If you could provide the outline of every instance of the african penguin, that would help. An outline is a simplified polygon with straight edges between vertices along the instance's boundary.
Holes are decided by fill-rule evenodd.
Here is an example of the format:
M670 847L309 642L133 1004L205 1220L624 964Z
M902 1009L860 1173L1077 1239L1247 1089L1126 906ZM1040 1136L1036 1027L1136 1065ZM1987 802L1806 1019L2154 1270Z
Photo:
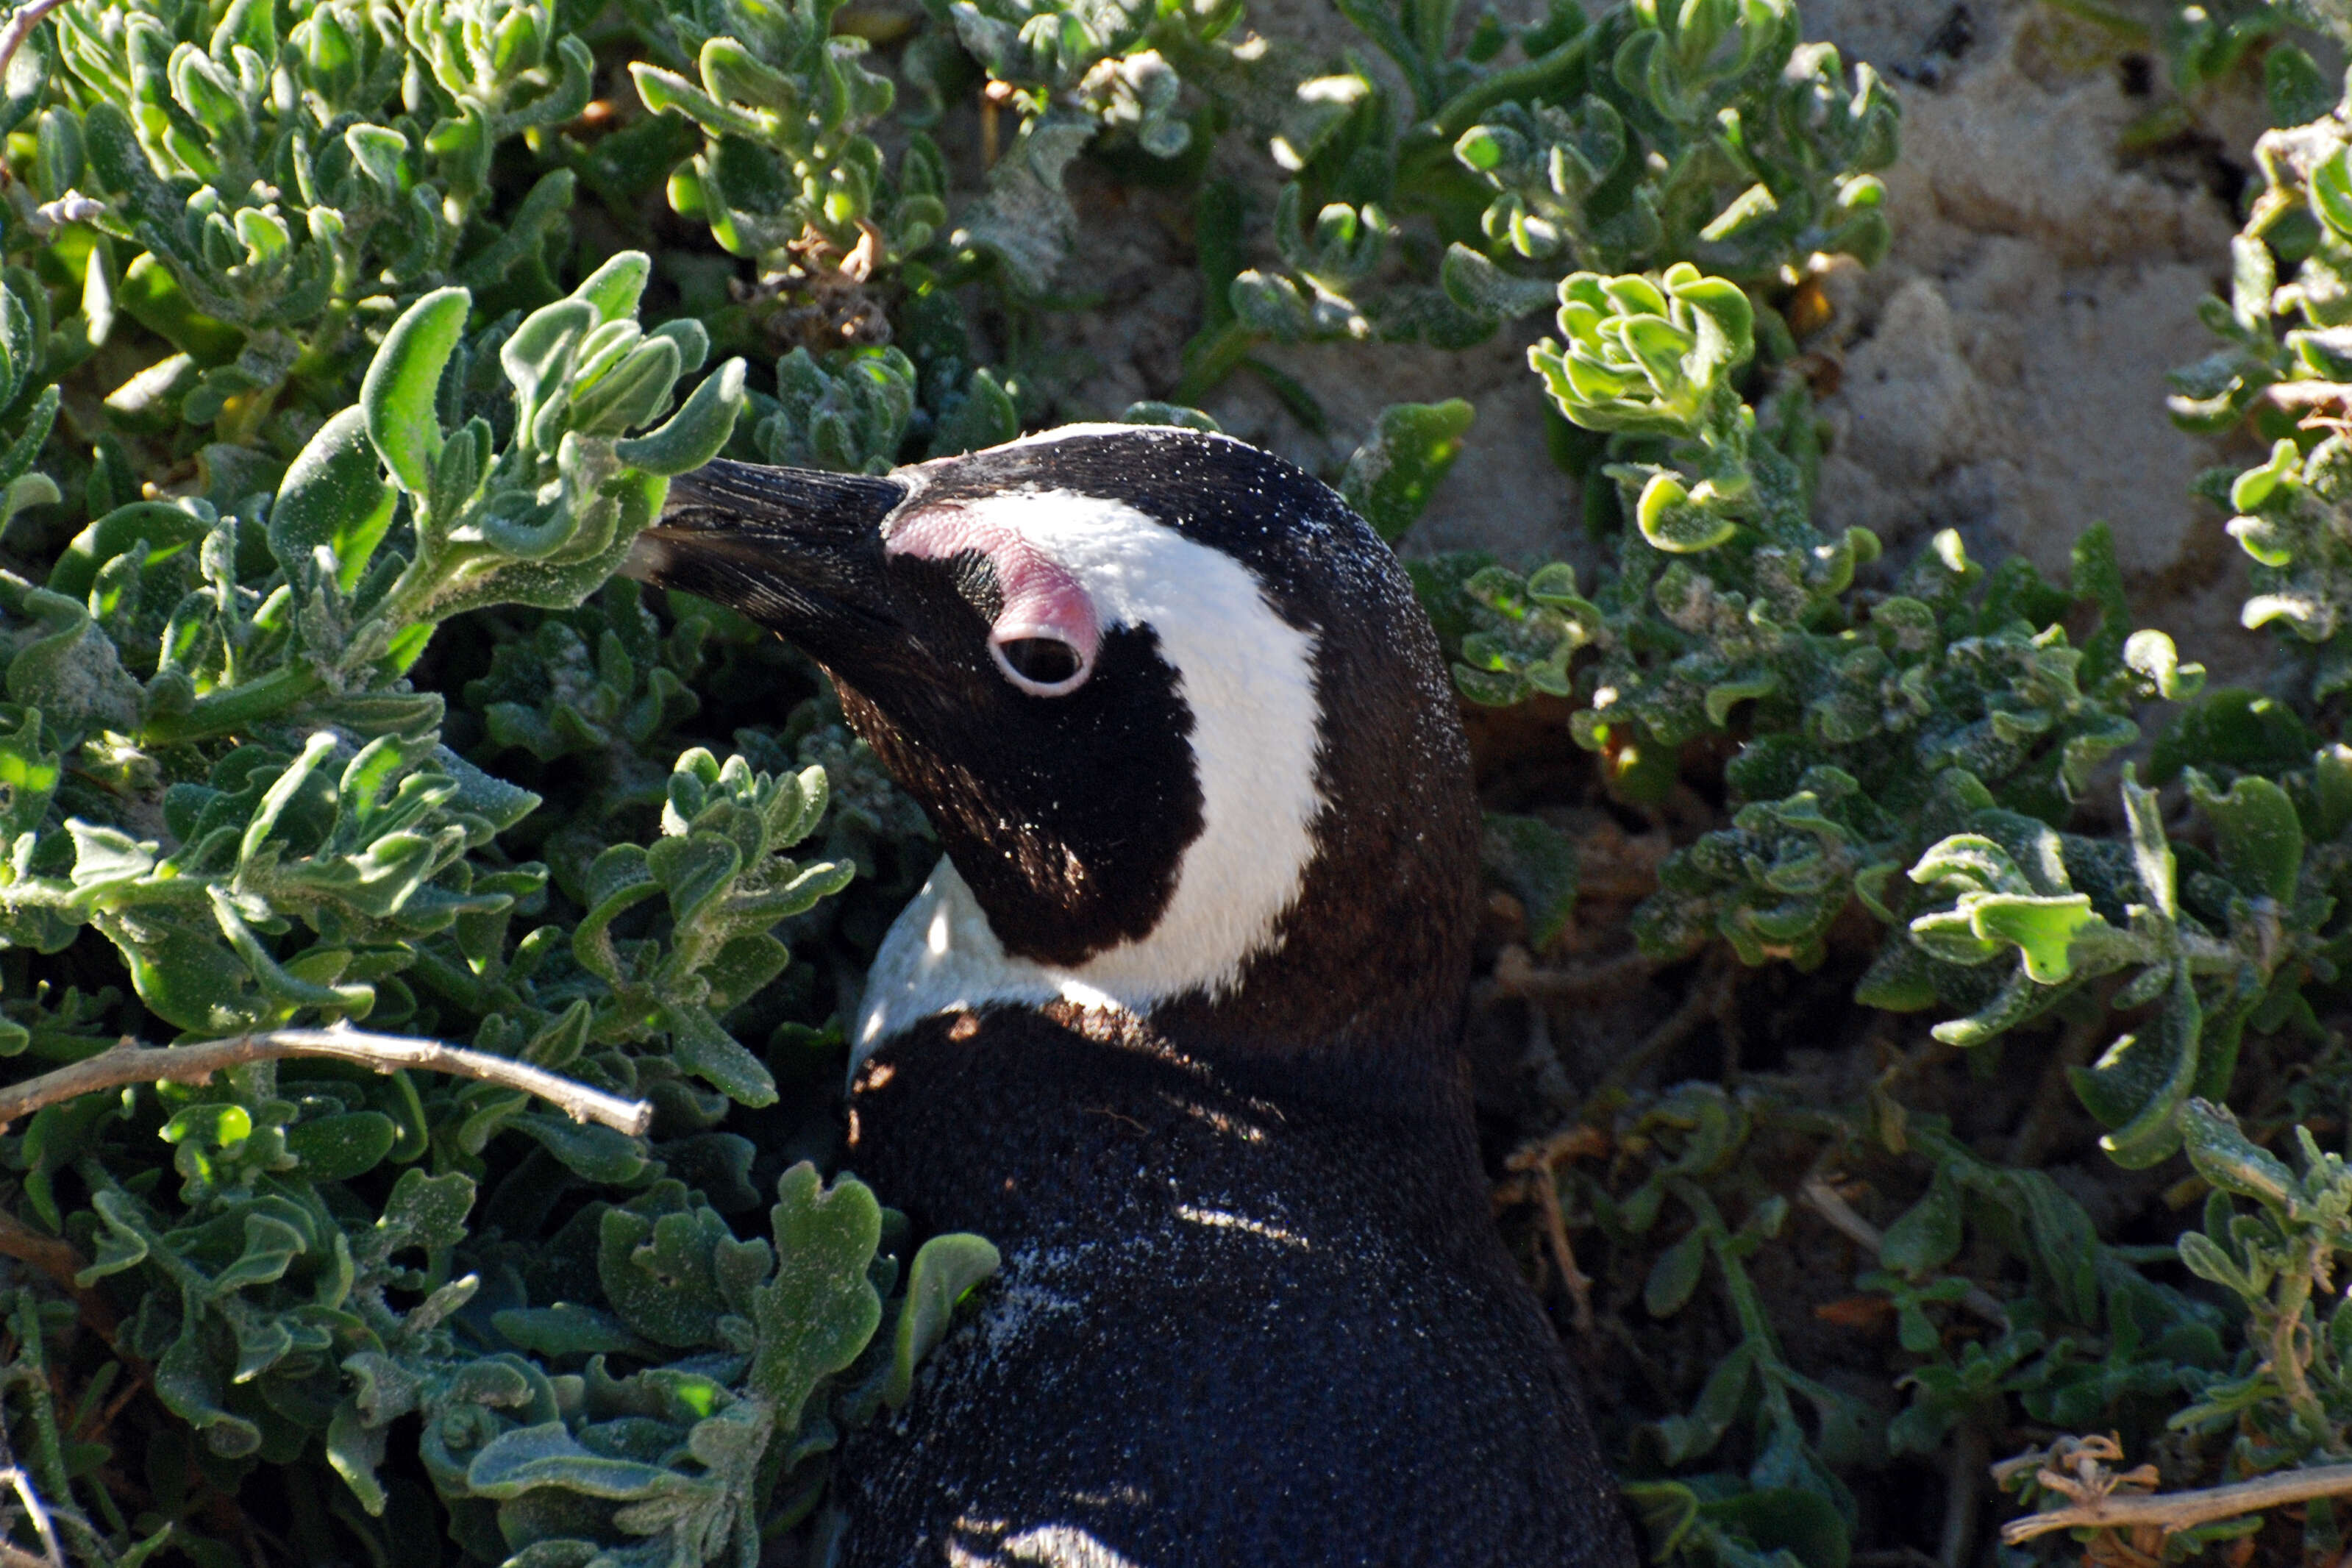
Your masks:
M1496 1236L1475 1151L1460 1031L1474 922L1477 819L1456 705L1431 630L1390 550L1326 486L1236 439L1171 428L1091 425L866 478L718 462L677 480L630 571L728 605L799 645L832 674L852 722L931 816L946 853L882 944L855 1028L848 1164L925 1230L971 1229L995 1240L1006 1259L973 1321L934 1354L909 1405L851 1443L841 1468L840 1568L1045 1563L1080 1568L1376 1564L1491 1568L1631 1565L1633 1549L1562 1350Z

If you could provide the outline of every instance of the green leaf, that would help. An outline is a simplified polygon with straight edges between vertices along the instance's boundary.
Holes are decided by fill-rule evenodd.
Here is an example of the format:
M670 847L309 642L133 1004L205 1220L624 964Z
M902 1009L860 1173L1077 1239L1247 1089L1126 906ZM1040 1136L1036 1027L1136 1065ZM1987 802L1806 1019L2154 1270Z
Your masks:
M2274 1209L2284 1209L2293 1199L2299 1184L2285 1165L2243 1135L2229 1108L2194 1098L2181 1109L2179 1124L2189 1158L2198 1173L2216 1188L2259 1201Z
M87 600L106 564L144 544L144 552L134 562L142 572L199 543L212 532L211 525L195 512L182 506L162 501L135 501L107 513L74 537L51 567L45 584L49 592L73 601Z
M2327 152L2311 171L2308 186L2312 211L2338 237L2352 237L2352 165L2347 165L2347 148L2339 142Z
M314 1182L348 1181L373 1168L391 1152L397 1137L397 1127L391 1118L376 1111L362 1110L313 1119L286 1130L286 1151L301 1163L302 1173Z
M777 1260L775 1279L753 1292L753 1311L760 1339L748 1376L749 1385L772 1403L780 1433L797 1430L803 1405L819 1380L849 1365L880 1326L881 1302L867 1273L881 1237L881 1207L864 1184L845 1176L825 1189L814 1166L803 1161L783 1173L771 1216Z
M651 1216L627 1208L607 1208L600 1221L598 1273L606 1299L631 1330L660 1344L680 1349L709 1348L720 1343L717 1324L730 1306L720 1292L714 1271L714 1250L734 1241L723 1220L709 1207L696 1206Z
M646 868L666 891L674 921L682 929L702 918L730 889L742 867L742 849L729 837L716 832L696 832L689 835L665 837L646 847Z
M1963 1239L1960 1193L1946 1169L1939 1167L1921 1198L1885 1230L1878 1252L1882 1266L1904 1274L1916 1275L1943 1267L1958 1255Z
M396 320L374 355L362 384L360 405L368 433L384 464L402 489L417 498L426 494L445 440L436 408L443 372L460 340L471 304L471 296L464 288L445 287L423 296Z
M1643 488L1636 504L1636 522L1643 535L1654 548L1672 553L1694 553L1712 550L1730 540L1738 529L1729 517L1693 498L1693 493L1675 474L1661 471L1652 475Z
M1580 859L1575 842L1539 818L1489 812L1485 815L1481 856L1488 870L1519 899L1527 913L1528 945L1539 952L1558 938L1573 915L1580 874Z
M18 834L33 832L43 824L61 778L61 754L42 745L43 725L38 709L26 709L21 726L13 733L0 728L0 844Z
M1983 940L2016 946L2026 973L2038 984L2058 984L2073 974L2070 950L2075 936L2087 928L2103 924L2084 893L2055 898L1999 893L1969 896L1964 902L1971 930Z
M220 931L208 912L186 906L148 905L112 913L99 913L92 921L121 952L140 999L158 1015L181 1028L213 1033L233 1033L259 1020L264 1005L255 997L252 972L222 941Z
M2308 53L2283 39L2273 44L2263 59L2265 96L2273 127L2287 128L2307 124L2325 117L2335 106L2341 84L2332 84Z
M932 1237L918 1250L910 1268L905 1299L898 1321L891 1369L882 1394L886 1404L895 1410L909 1397L915 1368L946 1335L958 1300L994 1273L1002 1261L996 1247L982 1237L962 1232Z
M653 268L650 258L639 251L622 251L613 256L573 289L570 298L591 304L603 322L613 322L634 317Z
M551 1308L506 1310L493 1315L493 1327L520 1350L549 1357L622 1353L652 1359L652 1349L617 1319L598 1310L562 1301Z
M1837 1505L1818 1491L1802 1488L1774 1488L1743 1492L1702 1502L1697 1511L1703 1521L1751 1543L1756 1552L1777 1559L1784 1552L1806 1568L1847 1568L1852 1553L1849 1528Z
M2150 752L2148 775L2157 784L2168 783L2189 763L2209 769L2219 765L2268 773L2298 766L2307 761L2321 742L2286 703L2245 689L2220 688L2186 706L2157 737Z
M509 1499L537 1489L552 1489L610 1500L634 1500L674 1495L689 1489L695 1484L688 1477L661 1466L599 1455L581 1445L561 1421L501 1432L473 1457L463 1479L467 1491L489 1499Z
M730 359L698 385L682 408L660 427L644 436L615 441L614 455L622 463L667 478L698 468L718 456L731 436L745 404L744 385L745 367L741 359Z
M393 519L398 493L383 479L377 447L369 435L365 413L354 406L331 416L312 437L289 467L268 512L268 540L271 552L291 582L320 545L332 549L337 563L336 583L345 594L355 590Z
M384 1258L410 1247L436 1250L453 1247L466 1236L465 1220L474 1202L474 1182L458 1172L433 1177L421 1169L411 1167L396 1180L374 1229L373 1246Z
M1344 499L1383 539L1392 542L1402 536L1425 510L1431 497L1459 456L1475 412L1467 401L1456 398L1439 404L1393 404L1378 415L1373 431L1349 458L1339 487Z
M1644 1307L1653 1317L1670 1317L1686 1305L1701 1279L1708 1250L1708 1236L1704 1227L1696 1226L1657 1258L1645 1280L1643 1295Z
M1020 415L1012 395L995 373L984 367L974 370L964 394L940 419L929 444L928 456L933 458L954 456L992 447L1013 440L1020 433ZM1134 406L1122 416L1122 423L1137 423ZM1181 423L1178 420L1148 420L1151 423Z
M2244 1271L2231 1256L2203 1233L2192 1230L2182 1233L2176 1245L2183 1265L2194 1275L2231 1290L2251 1302L2262 1302L2267 1291Z
M2203 1014L2185 963L2176 968L2170 989L2155 1020L2147 1027L2121 1038L2093 1068L2074 1073L2078 1092L2095 1113L2121 1104L2116 1089L2137 1100L2128 1120L2101 1140L2101 1145L2117 1163L2127 1169L2143 1169L2170 1155L2181 1143L2175 1119L2197 1081Z
M772 1074L699 1005L662 1004L663 1017L672 1034L672 1056L680 1068L713 1085L740 1105L754 1107L774 1104L778 1095Z
M254 1453L261 1447L262 1431L251 1421L234 1415L222 1406L224 1382L220 1367L202 1343L197 1329L201 1315L192 1314L184 1328L156 1363L152 1380L157 1395L166 1408L201 1433L210 1452L224 1458L240 1458Z
M2224 876L2248 895L2286 903L2294 899L2305 852L2304 830L2288 794L2270 780L2252 774L2240 775L2223 795L2200 771L2190 767L2183 775L2192 799L2215 826L2215 846Z
M635 1183L647 1169L648 1156L645 1141L599 1124L576 1122L561 1116L535 1113L514 1116L509 1125L535 1141L568 1170L588 1182L625 1186Z

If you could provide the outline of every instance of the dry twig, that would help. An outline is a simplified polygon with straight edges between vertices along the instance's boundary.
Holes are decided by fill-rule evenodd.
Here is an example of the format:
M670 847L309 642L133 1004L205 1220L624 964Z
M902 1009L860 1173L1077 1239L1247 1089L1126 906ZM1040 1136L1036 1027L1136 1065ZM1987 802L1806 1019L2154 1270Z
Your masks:
M522 1090L550 1101L576 1121L595 1121L634 1136L646 1131L653 1112L650 1101L621 1100L527 1063L426 1039L365 1033L339 1026L326 1029L281 1029L189 1045L153 1048L125 1039L104 1053L0 1089L0 1128L47 1105L124 1085L162 1081L203 1081L220 1070L254 1062L298 1058L318 1058L347 1061L383 1072L411 1068L460 1076Z
M0 1568L18 1568L24 1564L37 1564L43 1568L65 1568L65 1559L49 1514L22 1467L12 1464L0 1472L0 1481L14 1490L44 1545L45 1556L37 1556L3 1541L8 1555L0 1561Z
M1580 1334L1591 1334L1596 1327L1591 1300L1592 1280L1582 1272L1575 1258L1559 1198L1555 1169L1561 1160L1607 1152L1608 1141L1597 1129L1577 1124L1515 1152L1507 1163L1507 1169L1525 1173L1520 1191L1534 1198L1541 1213L1552 1260L1571 1297L1574 1325Z
M40 22L61 4L63 0L30 0L11 13L4 30L0 30L0 76L4 76L9 63Z
M2003 1542L2013 1545L2053 1531L2078 1527L2117 1528L2153 1526L2168 1533L2206 1523L2315 1499L2352 1494L2352 1463L2281 1472L2231 1485L2174 1493L2095 1496L2074 1506L2029 1515L2003 1525Z
M1595 1093L1621 1089L1693 1034L1703 1024L1715 1017L1723 1002L1722 989L1738 984L1737 963L1719 952L1712 956L1679 1007L1612 1067L1601 1080Z
M48 1510L35 1488L27 1471L17 1461L4 1424L0 1426L0 1486L13 1489L41 1541L47 1556L37 1556L16 1546L0 1533L0 1568L66 1568L62 1551ZM14 1529L13 1519L5 1528Z
M79 1316L112 1347L118 1325L115 1314L103 1298L79 1285L77 1276L87 1265L74 1247L62 1238L45 1235L0 1209L0 1256L11 1257L34 1268L74 1298Z
M1496 993L1538 1003L1585 1000L1631 989L1647 980L1659 967L1658 963L1638 952L1573 970L1536 967L1527 949L1515 943L1506 946L1497 957L1493 973Z
M1875 1258L1884 1241L1884 1234L1856 1211L1818 1173L1809 1177L1800 1188L1800 1198L1824 1221ZM2005 1331L2011 1326L2008 1315L2000 1301L1980 1287L1972 1286L1958 1303L1988 1324Z

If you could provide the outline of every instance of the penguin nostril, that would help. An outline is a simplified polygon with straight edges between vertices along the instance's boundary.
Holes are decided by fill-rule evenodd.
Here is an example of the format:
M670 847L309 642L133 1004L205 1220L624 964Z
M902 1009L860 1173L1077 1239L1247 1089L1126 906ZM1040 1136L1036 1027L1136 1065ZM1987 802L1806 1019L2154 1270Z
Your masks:
M1019 637L992 642L996 659L1017 686L1039 695L1059 695L1075 687L1086 673L1086 664L1079 651L1065 641L1047 637Z

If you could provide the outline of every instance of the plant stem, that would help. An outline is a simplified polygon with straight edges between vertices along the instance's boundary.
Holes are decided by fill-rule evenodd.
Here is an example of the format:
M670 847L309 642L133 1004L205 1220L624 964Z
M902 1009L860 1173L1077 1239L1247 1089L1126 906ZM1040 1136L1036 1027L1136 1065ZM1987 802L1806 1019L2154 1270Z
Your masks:
M1705 961L1708 969L1691 988L1677 1010L1651 1031L1633 1049L1621 1058L1595 1088L1594 1095L1622 1090L1665 1053L1677 1046L1712 1016L1722 978L1723 957L1719 952Z
M2294 1265L2282 1274L2276 1321L2270 1336L2269 1363L2299 1421L2314 1439L2333 1447L2331 1427L2324 1407L2306 1379L2303 1359L2297 1352L2296 1338L2304 1330L2303 1314L2311 1296L2315 1273L2322 1266L2329 1248L2326 1235L2315 1231L2305 1237Z
M2003 1542L2013 1545L2055 1531L2084 1527L2113 1528L2150 1525L2170 1531L2294 1503L2352 1493L2352 1463L2287 1471L2226 1486L2183 1492L2141 1496L2109 1496L2064 1509L2029 1515L2002 1526Z
M1441 108L1426 124L1448 143L1459 138L1486 109L1512 99L1533 99L1574 69L1590 48L1593 33L1589 29L1573 39L1529 61L1494 73L1459 93Z
M1169 395L1169 402L1196 407L1200 400L1225 380L1245 360L1261 341L1259 335L1236 320L1228 321L1201 345L1198 354L1186 356L1191 360L1176 387Z
M320 676L306 663L293 661L249 682L200 697L185 712L157 716L140 731L139 742L146 749L166 746L236 732L282 711L324 687Z
M1955 1434L1948 1465L1945 1516L1940 1534L1937 1556L1940 1568L1966 1568L1976 1529L1979 1492L1988 1463L1989 1441L1982 1426L1975 1420L1966 1420Z
M1799 1190L1800 1199L1827 1224L1858 1245L1874 1263L1884 1240L1883 1233L1854 1209L1819 1173L1808 1178ZM2005 1332L2012 1326L2005 1307L1986 1289L1973 1284L1958 1304L1985 1322Z
M2063 1131L2074 1105L2071 1069L2086 1065L2098 1041L2099 1020L2067 1026L2057 1051L2049 1058L2028 1109L2011 1138L2007 1155L2007 1163L2021 1167L2039 1165Z
M1437 90L1433 71L1396 18L1381 6L1364 0L1334 0L1343 16L1394 62L1414 93L1416 111L1424 115L1435 111Z
M281 1029L184 1046L153 1047L126 1040L99 1055L0 1090L0 1127L45 1106L123 1085L160 1081L203 1081L219 1070L253 1062L299 1058L321 1058L355 1063L384 1073L410 1068L459 1076L524 1090L553 1103L577 1121L594 1121L635 1136L646 1132L653 1114L650 1101L622 1100L523 1062L426 1039L365 1033L339 1026L324 1029Z
M2147 24L2091 0L2052 0L2058 9L2106 30L2125 42L2147 46L2152 41L2152 31Z
M36 1476L85 1549L96 1545L95 1533L73 1506L37 1300L29 1288L16 1292L16 1304L9 1323L18 1341L17 1358L9 1372L24 1384L35 1429L30 1475L0 1432L0 1457L5 1459L5 1477L32 1516L52 1562L62 1567L64 1562L51 1521L51 1512L32 1488Z
M1531 1171L1526 1179L1526 1188L1533 1194L1541 1214L1553 1260L1572 1302L1574 1325L1579 1334L1589 1337L1594 1332L1594 1316L1591 1297L1593 1281L1579 1267L1567 1230L1555 1175L1547 1166Z

